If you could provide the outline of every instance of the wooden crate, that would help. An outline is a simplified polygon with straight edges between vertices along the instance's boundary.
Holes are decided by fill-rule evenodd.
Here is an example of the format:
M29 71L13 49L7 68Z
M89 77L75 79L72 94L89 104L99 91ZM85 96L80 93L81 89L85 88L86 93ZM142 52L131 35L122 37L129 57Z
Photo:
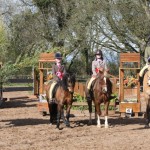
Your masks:
M140 112L141 110L141 104L139 103L120 103L119 108L121 113L122 112L126 112L126 108L132 108L133 112Z
M137 103L120 103L119 106L119 112L121 113L121 117L125 117L126 108L131 108L133 112L135 115L135 117L138 117L138 113L141 112L141 103L139 102Z
M37 105L38 111L44 113L42 112L49 113L49 109L48 104L47 102L39 102Z

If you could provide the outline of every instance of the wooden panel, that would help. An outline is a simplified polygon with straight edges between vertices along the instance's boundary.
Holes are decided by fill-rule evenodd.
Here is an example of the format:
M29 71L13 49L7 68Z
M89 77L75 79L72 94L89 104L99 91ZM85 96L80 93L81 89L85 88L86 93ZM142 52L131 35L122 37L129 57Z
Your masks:
M110 78L111 81L113 86L112 87L112 92L118 94L119 87L117 85L118 80L119 82L119 78Z
M85 95L85 83L76 82L74 90L74 92L84 97Z
M54 62L55 60L55 54L53 53L41 53L39 57L39 62Z
M119 111L122 112L126 112L126 108L132 108L133 112L140 112L141 110L141 104L139 103L120 103L119 107Z
M120 70L120 88L119 86L120 90L120 101L123 101L124 99L124 87L123 83L124 75L124 70Z
M120 62L140 62L140 53L120 53Z

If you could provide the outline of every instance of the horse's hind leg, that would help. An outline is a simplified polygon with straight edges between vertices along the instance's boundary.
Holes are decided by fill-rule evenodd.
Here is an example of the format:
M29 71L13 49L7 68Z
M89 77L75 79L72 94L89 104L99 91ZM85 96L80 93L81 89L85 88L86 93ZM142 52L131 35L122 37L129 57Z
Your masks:
M89 113L89 123L87 124L91 125L92 123L92 115L91 117L92 113L92 101L88 101L88 105Z
M146 121L145 128L149 128L150 118L150 106L148 105L147 104L146 113Z

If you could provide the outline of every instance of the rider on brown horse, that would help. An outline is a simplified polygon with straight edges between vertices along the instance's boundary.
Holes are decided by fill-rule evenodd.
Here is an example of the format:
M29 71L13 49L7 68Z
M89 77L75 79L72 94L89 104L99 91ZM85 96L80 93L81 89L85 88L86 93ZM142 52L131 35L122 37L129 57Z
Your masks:
M66 72L65 66L63 65L62 64L62 54L59 52L58 51L55 55L55 63L52 67L52 72L53 78L52 83L50 89L50 101L52 101L53 96L52 92L53 94L53 90L55 86L59 80L62 80L63 76Z
M107 76L107 71L108 71L106 63L104 59L103 60L103 55L101 50L97 50L99 51L96 51L95 56L95 58L92 62L92 71L93 73L91 78L89 82L88 81L87 90L87 101L90 101L91 100L90 91L91 86L92 82L96 79L97 73L100 71L104 72L104 76Z

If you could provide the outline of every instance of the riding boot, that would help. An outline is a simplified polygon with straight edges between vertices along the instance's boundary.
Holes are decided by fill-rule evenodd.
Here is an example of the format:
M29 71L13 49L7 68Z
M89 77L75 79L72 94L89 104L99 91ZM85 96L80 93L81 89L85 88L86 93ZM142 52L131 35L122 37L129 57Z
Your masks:
M91 98L90 91L91 90L87 89L86 97L87 101L91 101Z
M139 77L140 87L140 91L143 92L143 77Z

